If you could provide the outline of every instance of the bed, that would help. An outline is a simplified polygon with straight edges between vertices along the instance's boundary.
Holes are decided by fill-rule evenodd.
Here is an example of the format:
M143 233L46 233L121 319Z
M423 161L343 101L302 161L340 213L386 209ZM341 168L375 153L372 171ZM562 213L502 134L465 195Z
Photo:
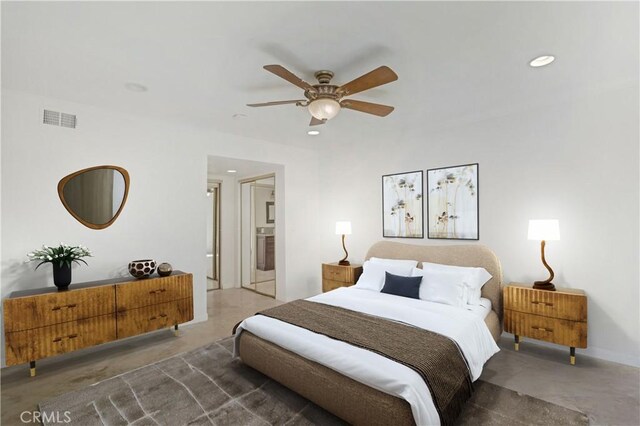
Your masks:
M236 336L236 353L244 363L261 372L350 423L372 425L381 424L439 424L438 418L433 415L432 402L429 396L406 368L360 348L352 348L342 342L335 342L325 336L319 336L289 324L279 328L271 327L271 318L256 320L251 317L242 323ZM501 266L495 254L488 248L478 245L422 246L383 241L375 244L369 249L366 258L409 259L434 263L485 268L493 277L482 287L482 297L490 301L491 307L489 312L457 314L461 321L467 321L466 333L471 336L486 333L478 357L469 359L469 369L474 371L474 380L479 376L483 364L497 349L495 343L502 332ZM338 303L347 308L358 307L357 300L361 295L372 303L378 303L377 299L387 295L364 294L362 290L342 288L310 299L322 303ZM443 315L450 315L447 307L435 306L435 310ZM408 301L406 310L411 310L420 303ZM482 315L483 321L478 319L475 315ZM374 373L383 376L371 378Z

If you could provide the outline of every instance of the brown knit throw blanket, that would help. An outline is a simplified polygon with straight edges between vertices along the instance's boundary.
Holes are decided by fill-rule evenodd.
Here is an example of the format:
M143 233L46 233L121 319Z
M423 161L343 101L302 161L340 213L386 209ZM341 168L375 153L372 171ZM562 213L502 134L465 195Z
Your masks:
M443 425L452 425L461 411L464 404L472 394L473 388L467 363L455 342L448 337L426 330L402 323L334 306L303 300L298 300L259 312L258 314L274 318L379 354L413 369L424 379L430 392Z

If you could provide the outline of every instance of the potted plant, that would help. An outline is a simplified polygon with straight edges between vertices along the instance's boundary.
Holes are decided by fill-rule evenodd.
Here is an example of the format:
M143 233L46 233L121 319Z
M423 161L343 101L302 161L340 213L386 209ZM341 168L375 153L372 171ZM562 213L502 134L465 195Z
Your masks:
M59 291L67 290L71 282L71 264L74 262L79 264L81 262L87 265L86 261L81 258L86 257L92 257L90 250L80 245L78 246L71 246L61 243L56 247L51 247L43 245L41 249L35 250L27 254L31 261L40 261L36 268L46 263L51 263L53 267L53 273L54 283L58 288Z

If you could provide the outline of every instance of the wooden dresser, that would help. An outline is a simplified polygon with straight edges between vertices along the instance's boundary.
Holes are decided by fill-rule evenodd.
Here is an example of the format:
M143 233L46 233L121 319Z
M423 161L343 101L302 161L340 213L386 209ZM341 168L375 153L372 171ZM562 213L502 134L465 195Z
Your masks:
M336 289L336 288L350 286L355 284L362 273L363 270L362 265L356 265L354 264L346 266L340 265L337 263L322 263L322 288L323 292L327 292Z
M575 365L575 348L587 348L587 298L583 290L559 288L555 291L537 290L530 285L513 283L504 288L504 330L515 335L515 350L519 350L520 337L524 336L570 347L570 364Z
M193 295L192 274L176 271L168 277L153 277L145 279L113 279L72 285L68 291L59 291L53 287L15 292L4 300L4 315L6 362L7 366L30 362L30 375L35 376L35 361L44 358L172 326L177 330L179 324L193 320Z
M257 235L257 241L256 245L257 249L256 261L257 265L257 269L264 271L269 271L275 269L275 239L274 235Z

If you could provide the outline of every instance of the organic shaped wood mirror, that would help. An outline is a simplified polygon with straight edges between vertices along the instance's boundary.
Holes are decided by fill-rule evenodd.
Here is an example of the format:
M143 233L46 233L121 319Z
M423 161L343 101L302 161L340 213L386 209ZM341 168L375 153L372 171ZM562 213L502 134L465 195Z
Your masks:
M128 172L119 166L103 165L80 170L65 177L58 182L58 194L64 206L70 214L82 224L93 229L103 229L108 227L117 219L125 204L128 193L130 180Z

